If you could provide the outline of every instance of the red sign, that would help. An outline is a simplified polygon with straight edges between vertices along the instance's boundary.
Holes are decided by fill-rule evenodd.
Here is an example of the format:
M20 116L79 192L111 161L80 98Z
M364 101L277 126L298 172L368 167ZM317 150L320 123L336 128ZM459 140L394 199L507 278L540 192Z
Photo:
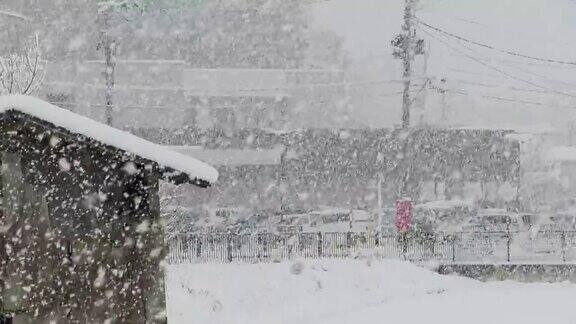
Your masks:
M412 224L412 201L409 199L404 199L396 201L396 216L395 223L397 230L401 233L405 233L411 230Z

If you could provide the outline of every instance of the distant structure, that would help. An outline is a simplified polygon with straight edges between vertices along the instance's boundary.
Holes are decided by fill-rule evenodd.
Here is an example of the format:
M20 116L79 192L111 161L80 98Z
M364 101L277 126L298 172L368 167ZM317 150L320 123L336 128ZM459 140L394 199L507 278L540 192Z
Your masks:
M480 207L517 208L520 182L520 147L517 141L508 137L511 131L470 130L414 129L408 132L401 130L305 130L278 134L259 131L234 133L229 137L225 134L204 134L198 136L196 147L172 146L170 148L208 162L218 168L221 175L219 183L208 190L205 195L190 195L183 193L180 205L190 207L199 213L201 206L209 206L214 209L242 206L256 214L286 214L328 208L376 210L378 200L378 178L382 179L381 198L384 206L392 206L399 197L401 184L406 183L411 197L417 203L440 201L471 201Z
M164 149L157 145L34 98L23 96L0 97L0 158L2 166L1 181L0 254L1 306L3 314L13 314L17 322L64 322L101 323L108 321L120 323L166 323L164 280L161 263L166 253L163 225L159 218L159 180L164 179L178 184L187 183L206 188L218 178L218 172L209 166L192 158Z
M576 199L574 199L574 193L576 193L576 147L572 146L547 146L542 155L541 165L531 174L538 186L538 191L532 193L540 204L540 208L545 212L551 212L573 214L576 209Z
M324 126L328 116L332 115L334 108L342 95L344 87L344 73L339 70L319 70L239 69L206 69L194 68L184 61L174 60L119 60L115 66L114 107L113 115L115 127L166 128L178 128L183 126L203 128L215 128L230 131L248 128L275 129L284 129L292 124L298 128ZM53 62L47 65L46 78L40 95L48 101L94 119L104 121L106 108L105 95L107 87L101 74L104 69L104 61L85 61L74 64Z

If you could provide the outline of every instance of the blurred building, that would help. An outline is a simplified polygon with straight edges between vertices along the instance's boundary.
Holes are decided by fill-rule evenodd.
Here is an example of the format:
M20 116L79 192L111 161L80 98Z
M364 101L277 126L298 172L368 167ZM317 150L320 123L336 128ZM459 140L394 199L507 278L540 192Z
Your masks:
M166 128L177 129L181 127L215 128L230 131L255 128L266 129L285 129L291 127L298 128L321 125L342 96L343 74L340 70L285 70L263 69L203 69L193 68L184 61L174 60L134 60L117 62L115 73L114 100L114 126L122 128ZM76 63L62 62L48 64L41 96L50 101L97 120L104 120L106 86L104 76L105 66L103 61L85 61Z
M469 201L478 207L517 208L519 199L520 147L517 140L508 138L509 131L471 130L415 129L407 133L400 130L323 130L315 129L276 134L256 133L237 133L227 140L226 135L214 136L202 135L199 146L171 146L175 150L193 156L217 167L220 174L219 182L207 190L206 194L182 192L177 205L209 209L242 207L256 214L291 213L329 208L361 209L370 211L378 208L378 192L385 207L391 207L400 196L402 185L416 204L437 201Z

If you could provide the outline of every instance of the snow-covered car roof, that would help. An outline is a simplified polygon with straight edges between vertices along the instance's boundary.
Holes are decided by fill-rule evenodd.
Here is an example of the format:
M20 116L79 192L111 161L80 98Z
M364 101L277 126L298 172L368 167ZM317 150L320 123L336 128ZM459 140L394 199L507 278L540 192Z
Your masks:
M173 151L126 132L117 129L46 102L37 98L23 95L0 96L0 115L9 111L17 111L45 121L67 130L71 133L78 134L138 156L156 163L160 166L186 175L193 184L205 183L212 184L218 180L218 172L213 167L192 157Z
M439 200L437 201L432 201L416 205L415 207L417 208L424 209L451 209L459 207L466 207L471 208L475 205L472 201L468 200Z

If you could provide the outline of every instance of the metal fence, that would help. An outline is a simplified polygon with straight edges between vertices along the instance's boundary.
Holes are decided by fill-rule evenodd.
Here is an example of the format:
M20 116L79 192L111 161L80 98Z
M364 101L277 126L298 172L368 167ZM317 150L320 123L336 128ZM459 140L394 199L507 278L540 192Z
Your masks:
M298 258L352 258L367 254L377 255L384 258L397 258L415 261L424 261L435 260L450 263L576 263L576 232L558 231L544 231L532 233L501 231L463 232L451 235L437 235L433 238L390 235L383 236L366 233L331 233L259 234L189 234L176 236L170 242L169 263L225 262L270 262Z

